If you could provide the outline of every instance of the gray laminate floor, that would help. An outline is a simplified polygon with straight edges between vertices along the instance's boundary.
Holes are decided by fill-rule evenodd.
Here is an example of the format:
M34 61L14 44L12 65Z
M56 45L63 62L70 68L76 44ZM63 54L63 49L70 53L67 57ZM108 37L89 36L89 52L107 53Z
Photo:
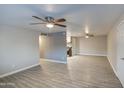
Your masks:
M0 87L13 87L26 88L30 87L41 88L52 88L50 87L57 88L86 88L88 87L93 88L91 87L99 88L97 87L106 88L110 88L114 87L117 88L122 87L121 83L115 75L106 57L85 56L84 56L73 56L75 57L68 58L68 62L69 63L65 64L50 62L40 62L42 66L38 66L27 70L10 76L0 79Z

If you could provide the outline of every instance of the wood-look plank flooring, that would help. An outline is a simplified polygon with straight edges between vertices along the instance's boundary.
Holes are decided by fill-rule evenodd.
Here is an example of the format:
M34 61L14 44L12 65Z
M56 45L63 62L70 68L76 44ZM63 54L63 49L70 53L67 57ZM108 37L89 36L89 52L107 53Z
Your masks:
M68 63L66 64L50 62L40 62L41 64L41 66L39 66L26 70L10 76L0 79L0 87L4 87L27 88L89 88L87 87L94 88L118 88L122 87L121 83L115 75L106 57L87 56L76 56L68 58Z

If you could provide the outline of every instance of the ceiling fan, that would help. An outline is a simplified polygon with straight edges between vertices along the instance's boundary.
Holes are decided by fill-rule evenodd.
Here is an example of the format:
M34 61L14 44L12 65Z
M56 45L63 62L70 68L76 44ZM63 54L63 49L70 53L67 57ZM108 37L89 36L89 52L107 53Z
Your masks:
M93 34L89 34L89 30L86 29L85 32L85 38L94 37L94 35Z
M87 34L86 33L85 38L94 37L94 35L92 34Z
M45 24L47 26L45 27L52 28L55 26L66 27L66 25L61 24L61 23L66 21L67 20L63 18L59 19L54 19L53 17L47 16L45 18L41 18L36 16L32 16L32 17L41 21L43 22L39 23L41 22L37 23L30 23L30 25L32 25Z

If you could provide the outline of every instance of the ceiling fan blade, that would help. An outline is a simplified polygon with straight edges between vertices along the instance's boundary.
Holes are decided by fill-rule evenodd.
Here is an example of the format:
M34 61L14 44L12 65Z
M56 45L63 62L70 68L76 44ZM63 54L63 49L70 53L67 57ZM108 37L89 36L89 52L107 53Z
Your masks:
M66 27L66 25L58 24L53 24L55 25L63 27Z
M34 25L43 24L47 24L45 23L30 23L30 25Z
M88 36L93 37L95 36L91 34Z
M36 16L31 16L35 18L43 21L45 22L47 21L41 18Z
M92 34L85 34L90 37L94 37L94 35Z
M63 18L60 19L56 19L55 22L65 22L67 20Z

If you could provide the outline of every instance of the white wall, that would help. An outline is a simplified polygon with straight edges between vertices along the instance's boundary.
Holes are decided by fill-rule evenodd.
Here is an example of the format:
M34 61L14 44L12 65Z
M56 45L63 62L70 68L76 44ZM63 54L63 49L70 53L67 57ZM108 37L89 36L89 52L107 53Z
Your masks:
M72 55L76 55L78 52L78 42L76 37L72 37L72 43L71 41L72 49Z
M120 18L116 23L111 31L109 32L107 42L108 40L108 59L115 73L121 82L124 88L124 60L121 60L122 57L124 57L124 31L123 33L124 29L124 24L123 26L120 31L119 28L118 28L121 21L124 20L124 16Z
M96 37L88 38L82 38L84 37L80 38L75 38L77 39L75 45L76 43L76 47L75 51L77 51L77 54L86 55L95 55L102 56L106 56L107 52L107 37L105 36L94 36Z
M117 66L117 31L118 30L114 29L113 30L109 32L107 39L107 49L108 53L107 51L108 60L109 60L111 65L115 72L116 72Z
M40 43L40 57L43 59L50 60L54 60L58 62L65 63L67 62L67 54L66 39L66 33L64 32L59 32L55 33L52 33L47 36L41 36Z
M39 62L40 57L39 52L39 44L38 39L40 38L38 38L40 33L38 32L32 31L28 31L24 29L17 28L9 26L1 26L0 33L0 76L3 75L3 76L8 74L12 72L16 72L18 70L26 68L30 66L32 66L38 64Z

